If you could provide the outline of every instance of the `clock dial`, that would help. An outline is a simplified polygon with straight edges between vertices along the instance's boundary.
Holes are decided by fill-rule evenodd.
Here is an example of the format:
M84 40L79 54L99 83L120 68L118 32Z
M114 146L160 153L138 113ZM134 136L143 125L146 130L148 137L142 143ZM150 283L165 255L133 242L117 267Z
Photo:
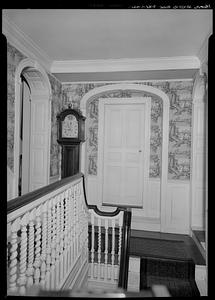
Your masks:
M75 116L73 115L67 115L62 123L62 137L71 138L77 138L78 136L78 122Z

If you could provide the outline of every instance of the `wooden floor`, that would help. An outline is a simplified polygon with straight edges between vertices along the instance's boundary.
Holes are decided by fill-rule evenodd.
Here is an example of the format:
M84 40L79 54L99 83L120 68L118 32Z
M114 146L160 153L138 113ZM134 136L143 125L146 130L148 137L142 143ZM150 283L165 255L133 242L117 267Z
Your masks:
M186 250L189 255L193 260L196 265L204 265L206 264L205 260L200 251L196 245L193 239L188 235L177 234L165 233L157 232L145 231L135 230L131 230L131 237L137 237L150 238L170 240L180 241L184 241L186 248Z

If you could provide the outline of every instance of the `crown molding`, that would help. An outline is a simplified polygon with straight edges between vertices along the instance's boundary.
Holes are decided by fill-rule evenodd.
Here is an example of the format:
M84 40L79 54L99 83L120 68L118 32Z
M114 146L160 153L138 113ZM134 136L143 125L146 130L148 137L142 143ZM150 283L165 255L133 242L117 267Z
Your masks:
M211 37L212 31L212 27L211 29L208 33L201 46L198 52L197 51L197 56L199 59L200 63L200 67L202 67L206 62L207 64L208 58L208 42L210 35Z
M167 57L153 58L149 58L141 59L143 58L131 59L115 59L93 60L77 60L57 61L53 61L51 68L51 73L72 73L95 72L109 72L132 71L137 71L160 70L187 69L198 69L200 66L200 62L197 56L179 56L177 57Z
M92 72L90 73L99 72L119 72L138 71L161 70L193 69L199 69L201 65L201 57L205 57L204 53L208 50L201 50L203 54L200 54L196 56L183 56L171 57L149 58L137 58L131 59L127 58L119 59L110 59L88 60L74 60L54 61L40 48L34 43L32 39L22 32L19 27L15 24L3 13L2 24L2 32L7 38L8 42L29 58L37 60L48 72L55 73L79 73Z
M49 73L51 67L52 61L46 53L34 43L32 39L31 39L18 28L18 26L11 21L5 14L2 14L2 32L6 37L8 42L12 45L29 58L36 60L39 64L41 64Z

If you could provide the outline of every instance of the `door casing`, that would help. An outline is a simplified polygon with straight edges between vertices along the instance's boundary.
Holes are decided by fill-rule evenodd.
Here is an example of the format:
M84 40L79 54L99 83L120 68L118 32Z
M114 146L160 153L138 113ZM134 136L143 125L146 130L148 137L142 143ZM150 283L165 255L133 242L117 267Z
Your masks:
M20 126L21 92L22 84L20 75L24 72L31 89L31 96L33 101L37 99L42 99L47 108L45 113L46 115L45 117L46 123L45 125L47 130L45 135L47 150L45 154L44 163L44 167L45 173L43 179L42 186L49 184L50 164L50 153L51 131L51 87L49 79L47 74L45 70L35 61L31 59L27 58L21 61L17 67L15 74L15 111L14 134L14 176L13 189L14 193L13 198L18 196L18 189L19 167L19 140ZM37 145L38 141L35 139L33 144ZM30 188L35 189L39 187L33 186ZM30 144L30 153L32 148Z
M107 117L106 108L111 107L113 108L116 107L121 108L123 112L126 104L133 108L142 106L144 115L143 126L144 130L140 130L141 136L141 149L137 150L143 151L140 154L136 153L137 157L140 155L141 165L139 169L141 176L141 183L137 186L141 186L141 200L134 204L130 204L131 207L137 207L142 208L144 205L143 201L145 193L146 187L146 179L149 173L150 149L150 123L151 101L151 97L134 97L130 98L103 98L99 99L99 109L98 132L98 175L97 173L99 184L99 193L98 191L99 198L104 200L104 184L105 186L104 177L104 153L106 152L105 145L106 140L105 137L106 130L105 125L107 125ZM109 205L118 206L123 204L109 203L105 203L102 201L102 205ZM130 206L127 202L125 206ZM124 127L126 124L124 122ZM132 182L129 183L132 184Z

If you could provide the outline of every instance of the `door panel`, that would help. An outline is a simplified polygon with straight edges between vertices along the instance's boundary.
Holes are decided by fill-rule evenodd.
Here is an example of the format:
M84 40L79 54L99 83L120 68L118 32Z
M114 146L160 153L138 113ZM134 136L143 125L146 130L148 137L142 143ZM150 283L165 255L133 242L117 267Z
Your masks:
M48 155L47 151L50 151L48 144L47 133L48 135L48 120L47 116L49 115L48 110L48 101L44 101L43 96L33 96L31 104L31 143L30 164L31 162L30 169L30 191L35 190L33 189L39 188L47 184L48 168L47 163L48 165L47 159Z
M106 204L129 205L140 206L142 205L143 183L143 148L144 134L145 104L105 104L104 111L104 133L103 164L103 203Z
M22 178L22 182L21 195L25 194L29 192L29 160L30 140L30 109L31 111L30 104L30 91L28 86L23 80L23 129L22 150L22 172L21 170Z

